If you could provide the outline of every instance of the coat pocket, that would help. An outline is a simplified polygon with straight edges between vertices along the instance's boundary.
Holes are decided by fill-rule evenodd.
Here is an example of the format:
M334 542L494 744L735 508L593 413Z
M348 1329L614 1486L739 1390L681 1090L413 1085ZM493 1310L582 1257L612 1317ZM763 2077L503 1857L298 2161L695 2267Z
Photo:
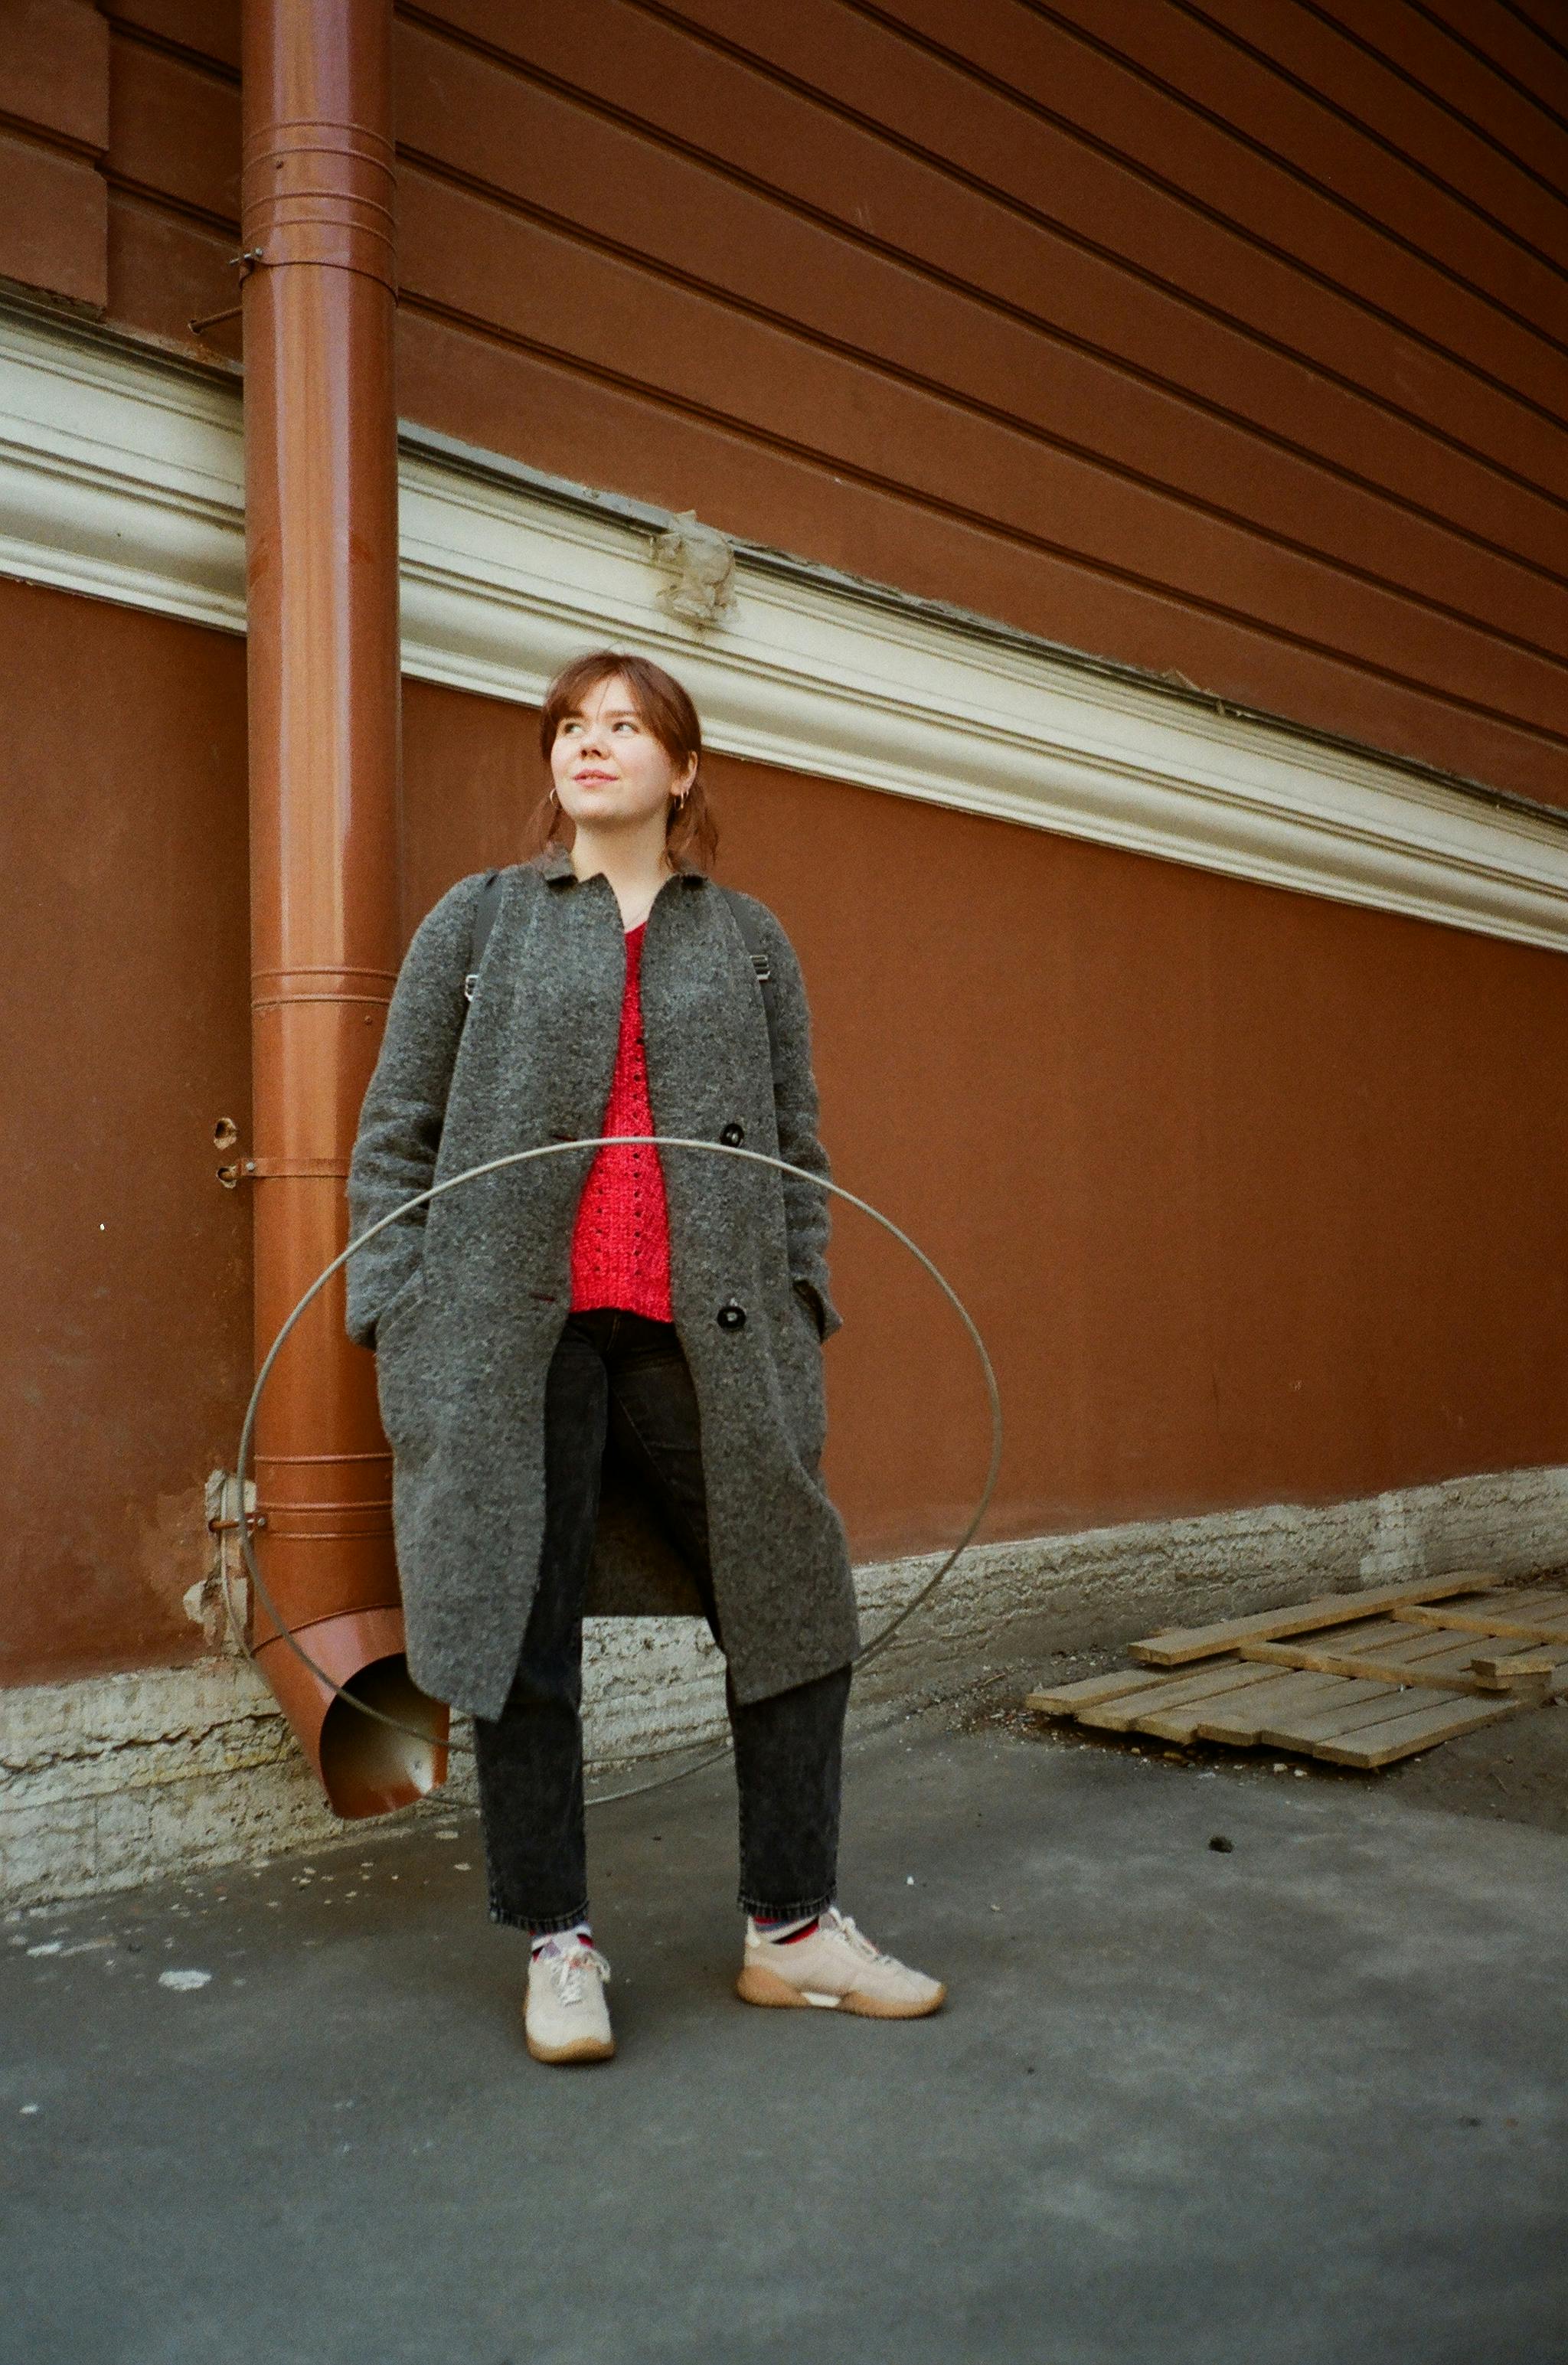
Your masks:
M379 1354L390 1330L400 1322L407 1312L418 1307L425 1295L424 1267L421 1261L399 1286L385 1309L377 1318L375 1326L375 1351Z
M418 1338L421 1335L421 1311L426 1304L426 1276L420 1264L395 1293L376 1325L376 1396L381 1404L381 1426L398 1462L420 1462L431 1449L431 1395Z
M420 1351L426 1289L422 1267L403 1283L377 1321L375 1338L375 1373L382 1427L398 1463L406 1468L427 1458L432 1443L432 1408L424 1356Z
M792 1343L783 1343L780 1379L794 1450L809 1473L817 1467L825 1441L826 1409L823 1344L815 1306L815 1295L807 1286L797 1283L791 1285L790 1302L800 1328L791 1328Z
M795 1277L791 1284L792 1294L797 1306L805 1314L813 1336L819 1346L824 1342L824 1319L821 1301L812 1284Z

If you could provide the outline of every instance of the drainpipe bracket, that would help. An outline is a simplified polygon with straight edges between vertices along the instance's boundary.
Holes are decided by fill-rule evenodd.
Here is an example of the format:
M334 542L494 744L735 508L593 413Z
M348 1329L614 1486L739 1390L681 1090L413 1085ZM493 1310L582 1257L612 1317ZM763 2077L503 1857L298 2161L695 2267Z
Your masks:
M246 1655L242 1633L250 1620L250 1586L241 1553L230 1542L243 1526L252 1535L267 1526L266 1515L256 1511L256 1482L247 1479L242 1507L236 1474L219 1469L209 1474L205 1485L206 1524L216 1543L216 1557L206 1576L189 1588L183 1598L186 1615L202 1628L208 1648L216 1653L238 1658Z
M278 1179L319 1179L346 1180L349 1170L348 1161L341 1157L300 1157L277 1159L252 1158L218 1169L218 1178L226 1188L234 1189L241 1182Z

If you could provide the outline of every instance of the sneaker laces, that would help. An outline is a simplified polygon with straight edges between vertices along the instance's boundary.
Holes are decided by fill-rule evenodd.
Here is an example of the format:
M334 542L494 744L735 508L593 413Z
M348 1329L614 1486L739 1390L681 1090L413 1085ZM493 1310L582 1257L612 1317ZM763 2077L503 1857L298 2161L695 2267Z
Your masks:
M570 2006L583 2001L585 1972L589 1968L596 1969L605 1986L611 1982L610 1967L606 1958L595 1948L579 1944L564 1954L551 1950L543 1950L534 1959L545 1963L562 2005Z
M836 1934L842 1935L857 1954L867 1960L893 1965L896 1959L879 1950L857 1926L852 1917L843 1914L836 1908L829 1907L820 1917L822 1924Z

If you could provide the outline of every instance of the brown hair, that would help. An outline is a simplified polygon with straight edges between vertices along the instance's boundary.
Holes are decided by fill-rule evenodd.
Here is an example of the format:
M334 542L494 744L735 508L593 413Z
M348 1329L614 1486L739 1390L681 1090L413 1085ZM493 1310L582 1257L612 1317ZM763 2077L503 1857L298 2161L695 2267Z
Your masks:
M702 745L700 721L689 693L669 673L650 659L626 652L600 648L575 658L560 670L545 691L540 716L540 748L547 766L562 720L580 709L591 690L616 676L625 679L633 706L644 726L677 766L694 756L698 765L690 787L680 801L671 800L666 820L666 852L677 869L711 869L718 845L718 829L708 801L701 771ZM524 859L553 843L564 844L565 815L553 784L531 817Z

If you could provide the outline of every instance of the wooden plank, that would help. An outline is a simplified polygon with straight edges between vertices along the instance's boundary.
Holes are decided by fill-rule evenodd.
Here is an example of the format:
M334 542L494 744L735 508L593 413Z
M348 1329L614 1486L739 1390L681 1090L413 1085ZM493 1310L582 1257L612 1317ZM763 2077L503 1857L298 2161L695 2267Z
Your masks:
M1512 1700L1471 1700L1428 1708L1380 1723L1374 1723L1339 1738L1316 1740L1312 1745L1311 1754L1328 1762L1371 1770L1521 1711L1522 1703Z
M1527 1646L1509 1653L1477 1654L1470 1662L1471 1673L1483 1689L1491 1691L1535 1687L1544 1694L1552 1690L1568 1670L1568 1658Z
M1359 1654L1392 1646L1404 1651L1420 1642L1424 1632L1390 1616L1372 1619L1348 1627L1339 1624L1281 1640L1298 1641L1309 1645L1319 1644L1327 1649L1352 1649Z
M1424 1669L1439 1673L1448 1670L1457 1681L1460 1675L1473 1682L1478 1639L1474 1636L1448 1633L1434 1629L1431 1638L1440 1647L1425 1654L1419 1663ZM1478 1655L1490 1656L1495 1664L1506 1664L1512 1656L1528 1661L1546 1658L1550 1674L1550 1653L1521 1641L1515 1643L1512 1652L1482 1653Z
M1543 1608L1551 1608L1553 1615L1568 1615L1568 1583L1558 1581L1510 1587L1501 1597L1499 1606L1522 1607L1531 1613Z
M1467 1650L1475 1648L1474 1639L1451 1629L1437 1626L1417 1628L1391 1620L1371 1630L1363 1645L1361 1630L1340 1630L1301 1639L1328 1649L1341 1649L1382 1662L1423 1662L1457 1647Z
M1344 1687L1343 1680L1310 1674L1282 1675L1252 1691L1237 1696L1234 1706L1227 1697L1207 1704L1193 1727L1195 1737L1236 1746L1258 1746L1266 1730L1291 1725L1297 1716L1306 1716L1329 1709ZM1376 1687L1388 1705L1385 1712L1391 1713L1403 1696L1395 1687Z
M1198 1724L1204 1716L1215 1711L1213 1698L1201 1698L1159 1709L1151 1709L1139 1721L1136 1729L1138 1732L1179 1743L1190 1743L1195 1737Z
M1556 1618L1568 1617L1568 1582L1555 1581L1511 1586L1498 1592L1495 1602L1485 1605L1506 1610L1521 1610L1528 1615L1545 1613Z
M1506 1657L1487 1660L1484 1676L1473 1657L1474 1637L1447 1642L1433 1635L1438 1647L1420 1653L1414 1650L1396 1655L1387 1650L1360 1655L1350 1651L1332 1652L1315 1642L1251 1643L1241 1646L1239 1656L1245 1661L1294 1668L1357 1680L1450 1689L1462 1693L1498 1692L1512 1684L1531 1685L1544 1695L1555 1669L1550 1657L1527 1648L1519 1653L1520 1666L1513 1671Z
M1188 1742L1200 1737L1212 1737L1245 1746L1250 1743L1260 1711L1253 1708L1254 1696L1277 1696L1283 1680L1294 1685L1308 1681L1327 1692L1332 1679L1294 1676L1283 1679L1276 1673L1258 1668L1259 1683L1197 1697L1171 1706L1154 1706L1137 1718L1136 1730L1171 1741Z
M1500 1602L1494 1608L1466 1603L1438 1613L1417 1605L1397 1608L1392 1613L1403 1622L1424 1627L1445 1626L1454 1631L1540 1642L1568 1640L1568 1604L1559 1615L1551 1603L1539 1613L1523 1602L1518 1608Z
M1261 1742L1279 1747L1315 1750L1317 1742L1331 1740L1406 1712L1422 1712L1435 1706L1467 1706L1472 1696L1457 1693L1435 1695L1409 1688L1345 1684L1340 1698L1311 1715L1298 1713L1277 1726L1272 1725L1260 1735Z
M1457 1638L1452 1632L1416 1628L1389 1619L1373 1619L1363 1623L1321 1629L1280 1640L1278 1647L1314 1650L1368 1657L1417 1658L1451 1645ZM1261 1643L1238 1645L1238 1654L1262 1647Z
M1402 1630L1409 1639L1399 1645L1383 1643L1362 1654L1354 1635L1347 1639L1345 1672L1409 1684L1450 1687L1466 1692L1504 1688L1500 1684L1484 1682L1474 1675L1473 1661L1480 1638L1437 1627L1429 1629L1408 1627ZM1306 1646L1331 1645L1335 1638L1306 1637ZM1511 1647L1528 1653L1529 1645L1518 1642Z
M1508 1687L1501 1679L1482 1679L1474 1670L1480 1638L1444 1629L1409 1630L1414 1642L1397 1652L1385 1648L1367 1655L1368 1672L1387 1672L1390 1680L1450 1687L1463 1692L1495 1691ZM1529 1661L1549 1655L1525 1642L1515 1642L1511 1653L1506 1649L1491 1654L1495 1665L1506 1664L1511 1654ZM1542 1693L1551 1688L1551 1676L1550 1664L1536 1687Z
M1484 1592L1502 1580L1480 1572L1465 1572L1369 1589L1357 1594L1327 1596L1242 1618L1218 1621L1206 1626L1173 1629L1130 1644L1129 1654L1148 1666L1171 1668L1228 1652L1247 1641L1271 1639L1366 1619L1398 1605L1424 1603L1455 1596Z
M1148 1687L1148 1670L1132 1667L1074 1681L1054 1688L1037 1690L1025 1697L1025 1707L1048 1717L1071 1717L1081 1707L1092 1706L1127 1691Z
M1268 1671L1251 1668L1234 1661L1221 1666L1206 1668L1196 1674L1147 1678L1140 1689L1079 1711L1079 1721L1096 1729L1123 1732L1131 1730L1144 1712L1180 1705L1190 1699L1209 1698L1235 1686L1270 1679Z
M1466 1617L1504 1617L1532 1621L1542 1617L1558 1622L1568 1618L1568 1587L1554 1586L1543 1587L1514 1587L1497 1592L1495 1597L1484 1601L1463 1602L1455 1605ZM1391 1616L1405 1621L1408 1610L1419 1608L1422 1605L1404 1605L1390 1612Z

